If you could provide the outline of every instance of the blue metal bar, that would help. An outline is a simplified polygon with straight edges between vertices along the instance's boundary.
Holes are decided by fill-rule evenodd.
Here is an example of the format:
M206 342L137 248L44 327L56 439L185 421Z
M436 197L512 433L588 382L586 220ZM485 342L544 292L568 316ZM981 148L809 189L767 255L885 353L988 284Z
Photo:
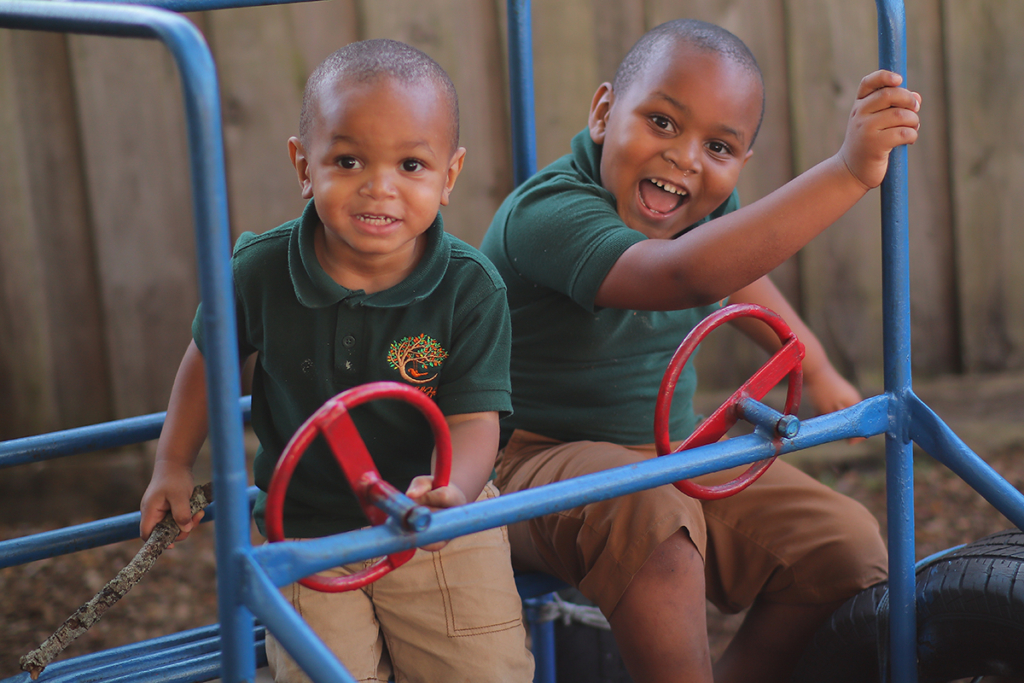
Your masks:
M254 561L250 554L243 558L240 586L248 605L309 677L318 683L358 683L335 656L269 580L263 570Z
M507 0L508 28L509 76L514 182L517 186L533 175L537 168L533 66L532 56L531 7L530 0Z
M931 564L931 563L964 547L967 544L961 544L956 546L939 551L919 560L915 564L915 573Z
M105 545L139 538L141 512L135 512L100 520L40 533L25 537L0 541L0 569L51 557L68 554ZM206 510L202 523L213 521L216 517L217 503L212 503ZM247 489L250 505L254 502L258 489L254 486Z
M418 504L386 482L379 481L376 486L369 491L369 498L373 505L385 513L393 520L408 531L422 531L428 528L431 521L432 513L429 508Z
M925 404L914 394L909 395L909 404L911 415L911 435L914 441L933 457L955 473L1019 528L1024 528L1024 495L1002 477L987 463L978 456Z
M230 239L219 98L216 71L210 50L196 27L184 17L161 9L131 5L0 0L0 25L11 28L159 39L168 47L179 69L185 103L201 297L204 303L202 324L207 345L205 353L211 447L214 455L214 490L221 516L217 535L218 601L223 633L222 659L225 683L236 683L253 678L255 669L251 641L253 619L238 595L238 559L249 547L249 525L241 416L238 409L240 375L230 264Z
M714 471L746 464L775 455L776 443L758 434L751 434L691 450L506 495L502 497L435 512L429 530L417 534L407 533L392 523L323 538L270 544L252 549L252 553L275 586L283 586L311 574L341 565L540 516ZM888 397L879 395L842 411L803 421L797 438L781 440L781 454L837 440L883 433L888 425Z
M165 680L167 666L182 658L183 652L193 655L186 660L188 668L185 673L191 672L193 681L210 680L208 662L194 661L193 656L219 652L219 626L214 624L173 634L55 662L49 665L39 680L48 683L89 683L93 681L109 681L111 676L123 676L128 670L138 672L132 677L132 681ZM266 665L265 642L265 628L258 624L253 631L253 639L258 665ZM1 683L26 683L31 679L27 673L3 679ZM145 661L149 666L143 668L137 665ZM119 663L123 664L123 669L116 668Z
M892 680L902 683L917 683L916 653L915 578L914 569L915 547L913 500L913 448L909 435L908 398L911 392L911 366L907 151L905 145L891 151L888 171L881 188L883 261L883 326L885 389L890 396L890 427L886 434L890 617L890 668ZM900 74L907 84L905 11L902 0L876 0L878 18L880 67Z
M316 0L105 0L113 4L129 4L155 7L177 12L188 12L275 5L302 2L311 2Z
M166 417L166 412L156 413L56 432L0 442L0 469L25 464L140 443L158 438ZM251 396L244 396L238 401L244 422L251 421Z
M518 593L522 599L536 597L568 588L569 586L562 581L552 576L543 573L535 572L516 574L515 581Z
M523 600L526 621L529 625L530 630L532 650L535 662L534 683L556 683L556 670L554 624L552 620L543 618L544 606L554 601L554 597L551 593L537 597Z

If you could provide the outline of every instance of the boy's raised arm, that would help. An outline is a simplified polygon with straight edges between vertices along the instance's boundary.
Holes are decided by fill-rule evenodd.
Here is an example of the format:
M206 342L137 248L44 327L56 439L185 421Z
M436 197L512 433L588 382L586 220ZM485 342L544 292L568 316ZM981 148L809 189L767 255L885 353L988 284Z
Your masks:
M844 143L837 153L757 202L721 217L672 240L650 239L633 245L622 254L604 280L594 301L598 306L646 310L674 310L713 303L737 291L770 272L850 209L868 190L881 184L887 169L889 152L897 146L915 142L918 136L920 95L899 86L903 79L893 72L877 71L862 79L848 124Z
M190 513L189 499L194 485L192 469L199 450L206 438L208 429L207 401L204 358L193 340L186 351L175 378L168 407L167 416L159 439L152 478L142 499L141 510L140 534L144 539L148 538L154 526L161 521L170 510L182 531L176 540L184 540L201 517L201 512L194 519Z

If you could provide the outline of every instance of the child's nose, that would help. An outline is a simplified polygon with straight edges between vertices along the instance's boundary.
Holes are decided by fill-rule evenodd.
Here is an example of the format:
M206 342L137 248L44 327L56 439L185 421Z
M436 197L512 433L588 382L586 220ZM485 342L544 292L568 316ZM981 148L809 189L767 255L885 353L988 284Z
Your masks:
M701 145L698 141L682 140L676 144L667 149L664 155L667 161L681 171L686 175L693 173L699 173L701 168Z
M367 176L365 181L360 189L361 194L370 198L379 199L395 195L395 187L393 175L386 170L381 169L379 170L372 170Z

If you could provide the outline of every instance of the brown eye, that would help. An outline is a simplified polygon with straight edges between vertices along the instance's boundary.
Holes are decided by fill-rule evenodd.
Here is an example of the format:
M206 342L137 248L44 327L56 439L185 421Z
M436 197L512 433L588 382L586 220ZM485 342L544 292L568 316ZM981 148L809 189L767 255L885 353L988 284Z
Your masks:
M358 168L359 164L358 160L354 157L350 156L343 156L337 159L337 165L344 169L348 170L352 170Z
M708 148L712 153L720 155L725 155L730 153L730 148L725 144L721 142L717 141L713 141L708 144Z
M423 165L420 161L413 159L408 159L403 162L402 166L404 171L411 173L418 171L423 169Z

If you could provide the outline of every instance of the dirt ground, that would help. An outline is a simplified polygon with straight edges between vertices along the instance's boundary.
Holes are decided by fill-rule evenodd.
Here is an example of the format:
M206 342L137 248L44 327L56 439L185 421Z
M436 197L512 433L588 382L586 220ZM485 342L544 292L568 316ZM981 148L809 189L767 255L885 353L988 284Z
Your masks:
M212 528L204 526L188 540L164 554L151 573L98 623L67 650L64 658L212 623L216 620L215 565ZM0 571L0 679L19 674L18 658L34 648L133 557L141 542L132 541ZM918 557L924 557L945 548L971 541L1012 525L945 468L922 453L915 464ZM806 456L798 463L826 484L863 502L885 526L884 470L880 456L880 436L856 446L841 445ZM966 439L990 464L1019 489L1024 485L1024 443L1013 430L1005 430L1006 415L992 417L992 411L972 415L984 397L973 396L962 387L953 385L934 395L938 404L946 400L945 412L930 402L940 415L959 415L965 422L949 419L951 426L973 424L966 432L982 434L989 431L990 439ZM743 615L721 616L712 609L708 615L713 655L721 653ZM30 522L0 523L0 539L16 538L54 526ZM988 418L1001 420L1003 431L976 425ZM1006 410L1005 392L996 391L995 401ZM1013 410L1021 411L1023 394L1014 396Z

